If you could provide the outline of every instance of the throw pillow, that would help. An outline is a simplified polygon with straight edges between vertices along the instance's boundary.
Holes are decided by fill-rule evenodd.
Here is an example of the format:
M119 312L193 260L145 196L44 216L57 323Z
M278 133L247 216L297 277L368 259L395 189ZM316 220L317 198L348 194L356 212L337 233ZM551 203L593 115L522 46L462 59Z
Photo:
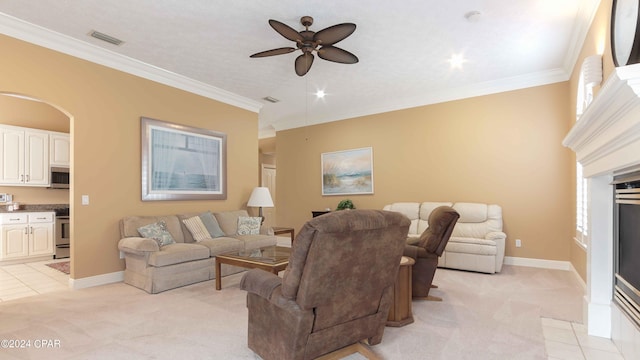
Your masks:
M183 220L183 222L186 226L196 242L199 242L203 240L211 237L208 231L203 222L199 216L194 216Z
M170 244L175 243L175 241L167 229L166 224L163 219L162 221L144 226L137 229L139 233L142 237L154 239L157 242L159 246L164 246Z
M262 221L262 217L251 217L240 216L238 219L238 226L237 235L256 235L260 233L260 226Z
M213 238L225 236L225 233L221 229L216 219L211 212L206 212L199 215L199 216L210 235L211 238Z

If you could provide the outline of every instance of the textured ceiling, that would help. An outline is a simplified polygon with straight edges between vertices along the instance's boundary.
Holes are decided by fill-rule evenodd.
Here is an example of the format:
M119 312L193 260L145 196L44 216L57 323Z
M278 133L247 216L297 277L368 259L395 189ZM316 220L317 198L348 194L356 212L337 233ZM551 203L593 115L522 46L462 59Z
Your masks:
M167 0L106 1L90 0L0 0L0 32L90 60L100 59L103 64L146 76L145 64L152 65L149 78L163 83L163 76L179 75L179 80L168 83L217 95L211 97L233 98L248 108L259 112L260 129L262 136L284 129L561 81L568 80L599 0L463 0L453 1L431 0L375 1L335 0L236 0L232 1L212 0L171 1ZM309 73L299 78L294 71L294 61L299 52L265 58L250 59L249 54L294 44L274 31L268 24L268 19L275 19L302 31L299 19L306 14L316 19L310 29L316 31L338 23L351 22L357 24L356 32L336 45L357 55L361 62L351 65L323 61L317 57ZM126 41L121 46L115 46L87 36L93 29ZM453 54L462 54L466 60L461 69L452 69L448 61ZM321 88L328 94L324 99L316 99L313 94ZM268 95L281 101L274 105L261 99ZM480 14L468 19L464 15L476 10Z

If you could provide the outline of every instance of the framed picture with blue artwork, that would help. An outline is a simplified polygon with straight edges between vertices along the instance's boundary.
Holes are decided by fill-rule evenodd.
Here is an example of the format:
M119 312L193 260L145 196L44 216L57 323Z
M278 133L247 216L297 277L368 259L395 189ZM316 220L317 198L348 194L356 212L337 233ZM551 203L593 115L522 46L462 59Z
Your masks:
M223 200L227 198L226 185L226 134L211 130L198 128L142 117L141 122L141 136L142 152L141 166L142 180L142 201L163 200Z
M323 153L321 155L322 179L322 195L343 195L374 194L373 181L373 152L371 147L356 149Z

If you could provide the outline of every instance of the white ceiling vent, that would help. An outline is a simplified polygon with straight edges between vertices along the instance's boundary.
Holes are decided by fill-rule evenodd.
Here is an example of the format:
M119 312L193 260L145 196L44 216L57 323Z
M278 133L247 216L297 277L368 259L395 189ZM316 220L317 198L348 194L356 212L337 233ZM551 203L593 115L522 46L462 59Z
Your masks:
M125 42L121 40L106 34L99 32L95 30L92 30L89 34L90 36L95 38L112 44L118 46L124 43Z
M273 103L276 103L280 101L280 100L277 99L270 96L266 96L268 97L264 97L263 100Z

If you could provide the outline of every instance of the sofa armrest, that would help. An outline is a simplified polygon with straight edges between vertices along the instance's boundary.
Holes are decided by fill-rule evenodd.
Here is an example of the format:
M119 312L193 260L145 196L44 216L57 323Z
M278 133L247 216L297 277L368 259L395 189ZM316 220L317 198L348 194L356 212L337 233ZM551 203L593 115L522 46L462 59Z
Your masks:
M490 232L485 235L485 239L488 240L505 240L506 238L506 234L503 232Z
M506 234L503 232L489 232L485 237L486 239L495 241L497 249L496 254L496 261L495 272L500 272L501 271L504 259L506 243Z
M260 234L263 235L267 235L274 236L274 231L272 227L266 226L261 226L260 229Z
M127 237L120 240L118 244L118 249L126 253L132 253L140 255L144 255L144 253L151 252L155 252L160 250L158 243L154 240L149 238L137 237Z
M242 278L240 284L241 289L255 294L268 300L270 299L275 289L282 285L282 279L276 275L259 269L250 269Z

